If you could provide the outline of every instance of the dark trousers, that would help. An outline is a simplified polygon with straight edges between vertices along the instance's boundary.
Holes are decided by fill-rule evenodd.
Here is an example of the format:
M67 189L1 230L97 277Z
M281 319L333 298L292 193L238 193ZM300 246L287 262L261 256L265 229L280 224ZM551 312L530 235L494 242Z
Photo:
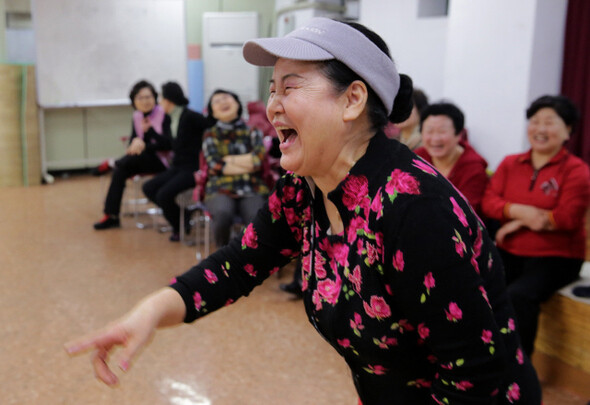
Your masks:
M179 233L180 227L180 208L174 198L180 193L185 190L195 187L195 183L193 171L180 169L181 168L172 167L167 170L157 175L143 185L143 192L149 199L161 208L165 218L172 227L174 233Z
M583 263L583 259L578 259L559 257L526 257L513 255L503 250L499 249L505 267L507 290L515 310L523 348L526 354L530 357L534 349L534 342L536 337L541 303L547 301L556 291L577 279Z
M108 215L118 216L120 212L121 203L124 190L126 185L126 180L130 177L139 174L151 174L161 172L167 168L154 153L142 153L138 155L126 155L116 161L105 203L104 213Z
M219 248L227 244L229 241L231 229L235 217L239 217L244 224L248 224L253 221L258 211L264 203L265 197L256 194L238 198L234 198L226 194L216 193L206 198L206 205L212 217L214 238L217 247Z

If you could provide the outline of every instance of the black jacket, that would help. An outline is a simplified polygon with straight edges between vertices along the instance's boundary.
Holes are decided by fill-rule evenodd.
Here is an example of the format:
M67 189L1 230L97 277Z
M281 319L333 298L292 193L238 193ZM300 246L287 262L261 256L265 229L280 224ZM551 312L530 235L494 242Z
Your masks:
M198 170L199 164L199 156L201 149L203 133L208 126L208 121L203 115L188 108L184 107L180 117L177 133L172 135L172 150L174 154L172 166L182 169L194 171ZM165 131L171 131L170 126L171 118L166 116L164 124Z

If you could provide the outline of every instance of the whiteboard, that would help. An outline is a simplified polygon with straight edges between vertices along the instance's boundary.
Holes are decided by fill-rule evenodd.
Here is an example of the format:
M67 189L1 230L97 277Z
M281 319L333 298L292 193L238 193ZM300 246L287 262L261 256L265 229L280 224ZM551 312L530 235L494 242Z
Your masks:
M44 108L69 107L84 107L129 104L128 94L133 84L142 79L149 80L158 90L165 81L175 81L187 90L187 54L184 0L32 0L32 12L36 51L37 96L39 105Z

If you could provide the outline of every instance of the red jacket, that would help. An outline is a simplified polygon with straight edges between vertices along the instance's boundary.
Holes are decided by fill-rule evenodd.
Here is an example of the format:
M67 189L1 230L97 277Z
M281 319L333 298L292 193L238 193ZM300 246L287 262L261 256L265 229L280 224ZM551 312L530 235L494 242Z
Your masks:
M536 232L524 227L514 233L507 236L500 247L513 254L522 256L537 257L554 256L585 259L585 229L584 216L590 202L590 172L588 166L580 159L568 153L564 147L548 163L538 170L533 169L530 152L508 156L502 161L487 187L482 206L483 213L488 216L505 222L504 209L507 203L517 203L531 205L551 211L551 218L556 230Z
M468 142L462 140L459 144L464 148L464 152L459 158L453 167L448 177L449 181L464 195L479 215L480 211L482 198L489 180L486 170L487 166L487 162L478 154ZM423 146L413 151L428 162L432 164L432 158Z

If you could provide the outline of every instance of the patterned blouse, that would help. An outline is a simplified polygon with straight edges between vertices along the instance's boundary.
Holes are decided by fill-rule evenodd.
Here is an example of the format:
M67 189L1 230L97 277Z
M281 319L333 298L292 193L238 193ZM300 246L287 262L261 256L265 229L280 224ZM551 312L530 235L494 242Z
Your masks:
M263 142L263 133L257 129L251 129L241 119L231 123L226 123L219 121L204 134L202 147L208 168L208 178L205 192L207 197L217 193L224 193L240 197L255 194L268 194L268 189L263 180L261 172L262 164L266 151ZM225 164L223 160L223 156L245 154L251 152L256 172L237 175L224 175L222 171Z
M291 173L283 177L254 221L241 236L175 280L171 286L183 296L187 309L185 322L190 322L238 299L295 257L302 254L304 302L310 322L346 361L350 368L362 404L539 404L540 390L534 369L520 348L513 312L505 291L502 264L492 241L469 205L443 176L404 146L379 132L371 141L367 151L337 188L326 196L337 206L344 225L343 234L331 234L321 192L312 182Z

